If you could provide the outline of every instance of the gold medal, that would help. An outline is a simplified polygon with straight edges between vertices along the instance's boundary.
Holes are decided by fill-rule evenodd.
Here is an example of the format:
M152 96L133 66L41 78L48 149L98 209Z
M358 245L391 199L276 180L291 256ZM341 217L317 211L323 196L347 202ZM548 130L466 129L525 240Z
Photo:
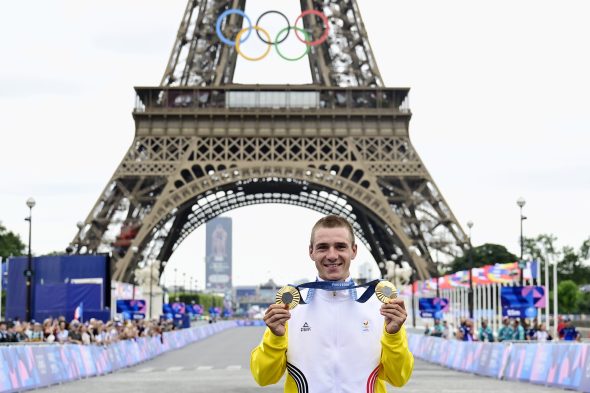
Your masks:
M295 287L287 285L280 289L277 293L275 299L275 304L287 304L290 310L294 308L299 304L301 298L299 291Z
M389 303L391 299L397 298L398 292L395 286L391 282L387 281L380 281L375 288L375 293L378 299L383 303Z

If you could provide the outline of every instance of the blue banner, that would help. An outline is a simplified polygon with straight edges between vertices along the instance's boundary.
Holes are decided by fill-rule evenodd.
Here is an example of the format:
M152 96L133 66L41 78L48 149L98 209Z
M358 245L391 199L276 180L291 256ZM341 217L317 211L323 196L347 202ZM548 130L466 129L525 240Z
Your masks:
M444 298L438 298L419 298L419 306L420 316L423 318L427 318L442 319L443 315L443 311L447 308L448 304L448 299Z
M124 320L138 320L145 319L146 309L146 301L137 299L126 299L124 300L117 300L116 305L116 312L122 315Z
M544 287L538 286L517 286L513 287L501 287L501 297L502 315L507 317L516 318L533 318L537 316L537 308L544 307L545 301L545 294Z

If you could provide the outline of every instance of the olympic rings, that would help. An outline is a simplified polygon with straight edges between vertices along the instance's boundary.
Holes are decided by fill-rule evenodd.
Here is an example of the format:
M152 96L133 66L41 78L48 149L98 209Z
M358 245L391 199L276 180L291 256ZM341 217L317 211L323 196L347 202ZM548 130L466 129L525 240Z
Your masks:
M326 15L320 11L311 9L304 11L297 17L293 26L289 25L289 19L282 13L275 10L266 11L257 18L256 25L252 25L250 18L240 9L231 8L224 11L218 18L216 22L216 32L220 41L230 46L235 46L238 54L244 58L251 61L257 61L261 60L269 54L272 45L274 45L277 52L281 58L290 61L295 61L299 60L309 53L310 47L319 45L323 43L327 40L329 34L330 28L328 19ZM289 34L291 29L295 29L295 34L298 40L306 44L306 50L304 54L296 58L289 58L283 55L279 50L278 45L286 40ZM227 16L232 14L236 14L242 16L248 22L248 27L242 29L237 35L234 41L225 37L221 29L222 23ZM282 29L277 35L274 42L272 42L269 33L265 30L259 27L259 23L264 16L271 13L276 13L283 17L287 22L287 27ZM250 36L252 30L256 30L257 35L261 41L268 45L266 50L260 57L250 57L241 52L240 47ZM300 19L308 15L314 15L319 17L324 25L324 29L323 33L319 39L312 41L311 34L304 29L296 26ZM248 33L245 37L242 37L247 29ZM304 39L297 33L302 32ZM262 38L261 31L267 39ZM280 36L286 31L284 37Z
M290 61L298 61L309 53L311 46L308 44L306 44L306 51L300 56L296 58L289 58L285 56L280 52L278 43L283 42L278 40L280 35L286 30L288 36L290 29L294 29L297 31L301 31L309 41L310 35L308 32L301 28L294 26L289 26L279 31L275 39L276 45L275 43L275 48L279 56L284 59Z
M274 10L269 10L271 11L267 11L260 15L256 22L257 27L258 26L261 19L266 15L271 13L275 13L280 15L286 20L287 24L288 27L289 25L289 21L287 17L282 13L278 11ZM260 35L261 34L257 31L258 36L261 41L267 44L277 44L281 43L285 40L286 40L289 34L289 31L287 31L287 35L280 41L275 41L275 43L265 41ZM277 37L278 39L278 34Z
M247 31L251 31L251 28L247 27L239 31L236 37L235 43L235 47L238 54L247 60L252 61L257 61L261 60L269 54L272 44L269 43L265 52L260 56L255 58L247 56L240 51L240 40L243 33ZM252 26L258 32L262 32L267 38L269 42L271 39L269 33L265 30L258 26Z
M325 28L324 32L318 40L311 42L306 41L300 38L296 29L295 34L300 41L312 46L316 46L321 44L327 40L329 32L329 25L327 17L325 14L319 11L311 9L312 10L307 10L301 13L297 18L294 25L296 26L298 21L304 17L304 16L312 14L317 16L321 18L324 24Z
M238 9L228 9L221 14L218 18L216 24L216 31L217 35L223 43L230 46L234 46L235 44L234 42L226 38L223 34L221 30L221 26L223 19L227 16L231 14L236 14L241 16L246 19L249 25L249 30L248 34L244 39L242 43L249 38L251 32L252 26L251 20L249 18L242 10Z

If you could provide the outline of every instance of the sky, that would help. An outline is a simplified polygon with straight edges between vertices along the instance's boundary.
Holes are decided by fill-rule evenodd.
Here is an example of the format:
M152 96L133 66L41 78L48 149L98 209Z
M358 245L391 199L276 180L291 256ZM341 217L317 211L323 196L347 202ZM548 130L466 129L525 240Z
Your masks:
M526 198L524 234L529 237L548 232L558 237L558 244L578 247L590 234L588 222L590 218L590 56L587 49L590 26L587 22L590 6L586 0L398 1L357 0L386 87L410 87L410 139L461 225L473 220L472 239L474 244L498 243L518 255L520 217L516 199ZM134 126L131 114L134 102L133 86L157 86L161 80L187 0L36 1L0 3L0 223L28 242L27 199L34 196L32 250L35 255L64 250L76 233L76 222L85 219L134 139ZM316 276L307 252L309 230L321 214L298 207L263 205L238 209L224 215L233 218L234 285L258 284L272 277L280 284ZM288 63L272 54L262 62L238 61L234 80L239 83L309 83L308 62ZM196 278L199 289L204 287L205 226L194 231L171 257L164 276L167 284ZM246 12L254 19L267 9L281 10L293 20L299 13L299 0L248 0ZM361 263L375 263L363 245L353 265L353 274ZM264 20L270 29L282 20Z

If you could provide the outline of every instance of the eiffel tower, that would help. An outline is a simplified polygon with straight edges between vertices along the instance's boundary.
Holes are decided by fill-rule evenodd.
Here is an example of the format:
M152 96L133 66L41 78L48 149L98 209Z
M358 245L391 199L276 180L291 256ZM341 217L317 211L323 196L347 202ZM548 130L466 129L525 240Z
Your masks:
M350 220L358 237L368 248L384 276L388 260L400 265L405 261L413 267L417 278L424 279L436 274L434 252L450 257L461 255L467 244L467 238L410 141L409 132L410 110L408 104L408 88L385 88L369 42L356 0L300 0L302 11L317 9L329 18L328 40L311 48L308 57L313 83L305 85L241 85L232 83L238 54L235 47L222 43L215 33L215 24L221 14L228 9L245 9L246 0L189 0L160 87L136 87L136 104L134 109L135 137L126 154L70 245L70 250L80 253L110 252L112 256L112 279L130 282L135 269L157 261L166 262L174 251L193 230L220 214L242 206L269 203L297 205L326 214L338 214ZM223 20L222 30L224 37L235 37L242 28L243 18L238 14L232 14ZM303 18L304 29L316 39L326 31L320 18L307 16ZM159 263L160 275L166 263Z

